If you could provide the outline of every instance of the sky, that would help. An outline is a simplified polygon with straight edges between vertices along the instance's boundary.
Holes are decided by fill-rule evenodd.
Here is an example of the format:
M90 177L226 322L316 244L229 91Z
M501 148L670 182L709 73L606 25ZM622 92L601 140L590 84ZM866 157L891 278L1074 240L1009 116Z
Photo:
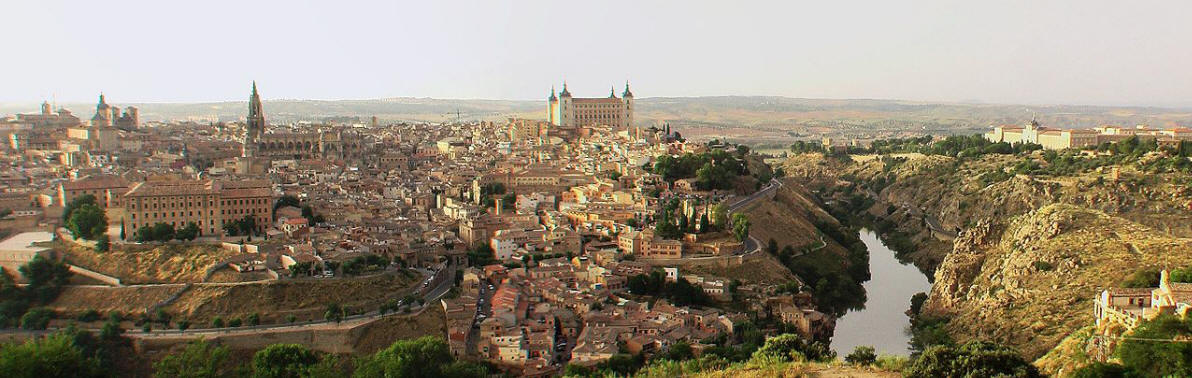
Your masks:
M0 102L33 102L53 98L60 102L92 102L101 90L112 103L244 100L254 79L265 99L363 99L399 97L541 100L566 80L575 96L605 96L613 85L619 93L627 80L638 97L766 95L809 98L867 98L990 103L1192 106L1192 1L623 1L316 1L284 0L128 1L124 0L80 1L0 1L4 55L0 64Z

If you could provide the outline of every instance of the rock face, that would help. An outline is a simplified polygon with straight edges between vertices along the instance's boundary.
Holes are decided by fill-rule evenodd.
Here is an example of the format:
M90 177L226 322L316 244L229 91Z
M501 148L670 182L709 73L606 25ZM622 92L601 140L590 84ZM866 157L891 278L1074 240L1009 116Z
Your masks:
M1092 299L1101 289L1116 286L1139 268L1164 265L1181 266L1192 264L1192 239L1174 238L1146 226L1100 212L1068 205L1053 204L1013 218L1002 231L987 222L981 222L962 233L955 243L955 247L936 271L935 284L924 309L926 315L950 317L949 332L960 341L975 339L992 340L1018 347L1028 358L1036 358L1049 350L1068 334L1092 322Z
M908 256L923 270L933 272L935 284L923 311L929 315L951 317L948 330L959 342L977 338L1015 345L1031 359L1044 353L1066 335L1092 322L1092 297L1104 288L1116 286L1139 268L1192 265L1192 187L1188 174L1139 172L1134 166L1121 167L1120 181L1103 171L1075 172L1058 177L1008 175L1014 166L1023 162L1024 156L992 155L971 159L906 154L895 159L855 157L852 161L841 161L817 155L792 157L783 166L788 175L802 179L815 192L841 199L859 193L876 201L867 212L896 225L898 231L909 234L916 250ZM928 219L937 227L958 233L956 239L948 243L933 239Z

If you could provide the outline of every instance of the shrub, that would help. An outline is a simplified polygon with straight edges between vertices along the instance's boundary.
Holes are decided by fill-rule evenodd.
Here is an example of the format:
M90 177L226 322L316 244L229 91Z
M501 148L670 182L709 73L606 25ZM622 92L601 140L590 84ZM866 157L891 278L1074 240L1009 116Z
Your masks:
M852 353L845 357L845 361L851 364L860 365L870 365L875 363L877 358L874 347L870 346L857 346Z
M1054 269L1054 267L1051 263L1043 261L1035 261L1033 264L1034 268L1040 271L1050 271Z
M22 329L31 330L43 330L47 328L50 321L54 316L54 312L52 310L45 308L34 308L25 313L20 319L21 327Z
M998 376L1021 377L1038 377L1042 376L1036 368L1011 349L994 343L977 341L967 343L959 347L947 346L936 346L929 348L917 359L906 373L906 377L987 377Z
M92 322L97 321L101 318L99 312L94 309L90 309L79 315L76 319L81 322Z

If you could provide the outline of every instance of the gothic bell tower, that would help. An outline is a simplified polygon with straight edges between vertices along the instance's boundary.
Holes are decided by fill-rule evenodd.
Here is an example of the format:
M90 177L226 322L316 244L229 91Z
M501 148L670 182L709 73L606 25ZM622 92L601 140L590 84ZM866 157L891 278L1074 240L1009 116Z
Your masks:
M254 157L261 134L264 132L265 122L262 104L254 81L252 87L252 92L249 101L249 110L243 143L242 157Z

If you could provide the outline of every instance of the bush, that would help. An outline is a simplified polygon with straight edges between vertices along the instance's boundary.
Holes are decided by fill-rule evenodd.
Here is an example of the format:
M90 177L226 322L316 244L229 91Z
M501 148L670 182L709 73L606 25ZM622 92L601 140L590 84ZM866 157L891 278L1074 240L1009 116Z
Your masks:
M22 329L31 330L43 330L47 328L50 321L55 315L52 310L45 308L34 308L25 313L20 319L21 327Z
M242 324L242 320L239 318L234 318L228 321L228 326L233 328L240 327Z
M110 237L105 234L101 234L96 242L95 250L101 253L110 251L111 246L110 241Z
M1192 337L1192 321L1169 315L1163 315L1151 320L1142 322L1134 330L1131 338L1123 340L1119 345L1115 353L1125 367L1142 376L1192 376L1192 343L1182 342L1156 342L1151 340L1182 340Z
M1043 261L1035 261L1033 264L1034 268L1039 271L1050 271L1054 269L1054 267L1051 263Z
M959 347L947 346L937 346L927 349L912 365L906 373L906 377L989 377L996 376L1019 377L1038 377L1042 376L1036 368L1011 349L994 343L977 341L967 343Z
M319 362L319 357L315 352L299 344L273 344L261 350L254 354L252 362L253 376L263 378L284 378L305 376L309 369Z
M215 328L224 328L225 326L225 322L223 318L219 316L217 316L212 319L212 327Z
M49 378L54 377L101 377L106 376L97 358L88 357L84 350L75 343L74 337L65 333L57 333L43 339L31 339L21 344L10 344L0 348L0 371L7 377Z
M857 346L852 353L845 357L845 361L851 364L860 365L870 365L875 363L877 359L877 356L875 352L875 348L871 346Z
M777 358L784 361L797 361L801 360L814 361L829 361L835 359L836 355L827 345L819 342L810 342L796 334L790 334L789 333L767 338L763 346L753 353L753 358L765 357L766 358Z
M81 322L92 322L97 321L101 318L99 312L93 309L90 309L79 315L76 319Z
M85 204L73 210L66 223L66 227L72 234L76 238L80 238L90 240L94 240L105 233L107 229L107 217L103 210L96 205L92 204Z
M247 322L249 326L256 326L260 324L260 315L257 313L251 313L247 318Z
M204 340L200 340L189 342L184 350L176 354L172 354L153 364L154 370L154 377L161 378L188 377L209 377L213 378L233 375L230 367L225 363L230 353L227 347L215 346Z
M399 340L387 348L360 359L353 377L483 377L487 375L487 370L484 366L463 361L456 361L445 342L440 338L428 336L412 340Z

